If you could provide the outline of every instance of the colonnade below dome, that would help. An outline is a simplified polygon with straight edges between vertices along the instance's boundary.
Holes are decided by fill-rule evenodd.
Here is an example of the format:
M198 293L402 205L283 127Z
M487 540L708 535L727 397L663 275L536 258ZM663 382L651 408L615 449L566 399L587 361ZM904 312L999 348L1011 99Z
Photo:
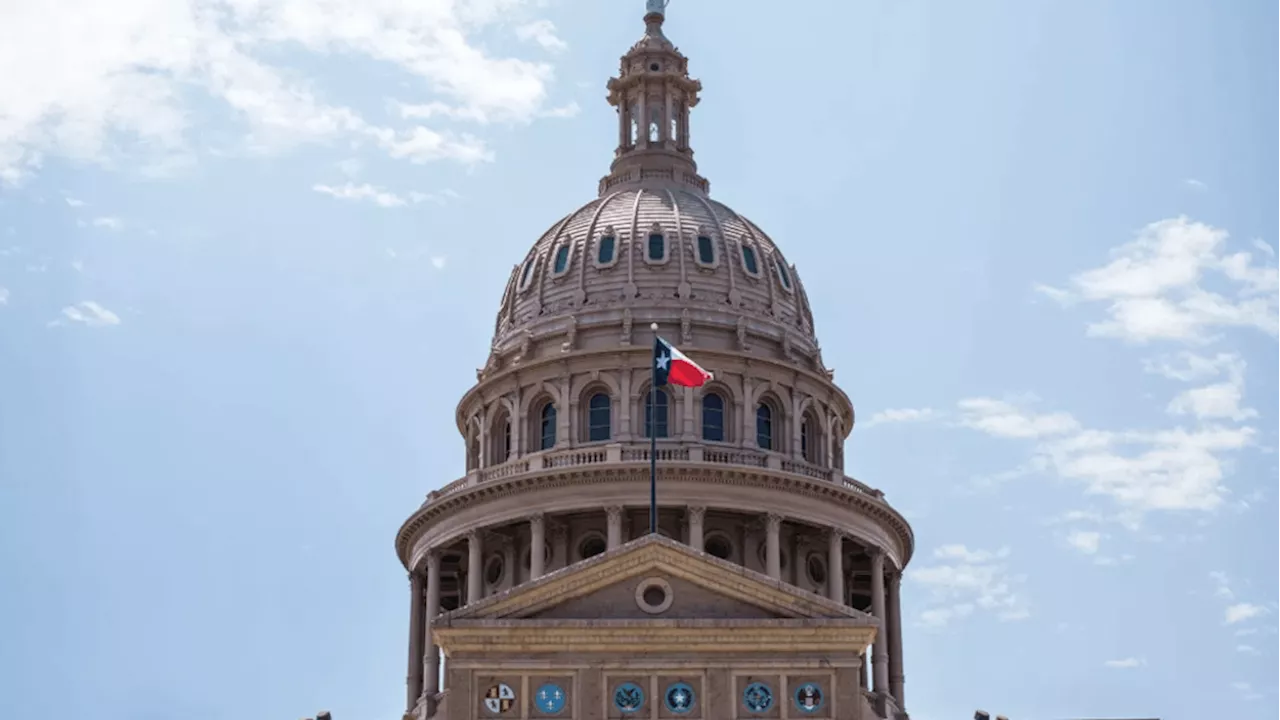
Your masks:
M708 554L879 618L883 630L863 655L860 687L878 707L904 708L900 589L901 571L883 549L857 540L838 527L823 527L771 513L758 514L699 506L659 508L658 533ZM441 688L441 656L431 637L432 617L511 590L604 553L648 534L648 508L610 506L597 509L558 513L532 512L519 520L478 528L429 548L412 572L411 635L408 680L409 708L432 700L448 688Z

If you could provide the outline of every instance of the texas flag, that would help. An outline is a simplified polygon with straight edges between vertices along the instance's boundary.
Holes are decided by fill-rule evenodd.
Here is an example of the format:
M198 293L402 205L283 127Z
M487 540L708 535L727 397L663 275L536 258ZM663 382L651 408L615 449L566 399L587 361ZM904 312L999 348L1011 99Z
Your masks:
M660 386L669 384L686 387L700 387L714 377L661 337L656 337L654 349L655 385Z

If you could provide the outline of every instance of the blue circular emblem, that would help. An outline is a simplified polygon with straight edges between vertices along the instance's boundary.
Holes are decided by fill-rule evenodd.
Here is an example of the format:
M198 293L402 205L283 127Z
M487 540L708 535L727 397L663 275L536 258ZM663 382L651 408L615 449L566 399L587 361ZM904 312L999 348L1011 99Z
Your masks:
M824 695L821 688L818 684L810 682L800 685L796 690L794 694L794 699L795 707L803 713L810 714L817 712L822 707L824 700Z
M623 713L636 713L644 706L645 693L636 683L625 682L616 687L613 694L613 702L615 707Z
M743 704L746 709L753 713L762 713L767 711L772 707L774 700L773 694L771 690L766 684L757 682L747 686L743 693Z
M566 696L564 691L558 684L548 683L539 687L535 693L534 698L535 705L542 714L555 714L560 712L565 708Z
M691 686L682 682L677 682L667 688L664 698L665 705L668 710L677 714L685 714L691 712L695 703L695 693Z

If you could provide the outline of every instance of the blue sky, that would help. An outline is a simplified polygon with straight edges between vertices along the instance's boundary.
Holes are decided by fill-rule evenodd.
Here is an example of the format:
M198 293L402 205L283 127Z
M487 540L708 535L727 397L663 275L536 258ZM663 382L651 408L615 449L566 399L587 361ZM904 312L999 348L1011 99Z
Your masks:
M108 3L62 1L0 7L0 68L0 121L0 715L31 720L89 713L104 719L269 720L331 709L340 720L400 717L406 649L408 584L391 548L394 531L428 491L460 476L465 458L451 410L483 361L506 274L547 225L593 197L617 135L603 85L641 29L639 0L381 0L124 0ZM1277 5L1203 0L780 3L674 0L667 29L706 88L690 134L713 194L764 227L797 265L813 304L826 359L859 412L846 460L851 474L883 490L912 519L919 543L904 588L907 705L918 720L967 718L978 706L1019 720L1095 716L1275 718L1277 707Z

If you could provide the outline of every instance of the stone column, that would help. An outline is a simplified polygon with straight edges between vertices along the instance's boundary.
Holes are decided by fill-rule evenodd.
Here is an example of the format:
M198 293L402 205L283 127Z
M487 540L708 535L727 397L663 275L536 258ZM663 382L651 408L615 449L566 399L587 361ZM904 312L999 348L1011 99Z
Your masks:
M704 526L705 508L700 506L691 506L687 508L688 518L688 544L693 550L702 551L704 548Z
M694 390L691 386L683 388L682 426L681 439L690 442L701 439L701 422L695 422L695 403ZM683 239L678 246L683 251ZM670 436L675 437L675 434L669 431Z
M871 587L872 613L881 622L873 646L872 656L874 691L879 694L888 694L887 636L888 630L885 613L884 568L884 554L879 548L871 550Z
M781 580L780 543L780 532L782 519L780 515L769 513L766 518L766 572L769 577L776 580Z
M433 623L440 613L440 557L434 550L427 553L427 568L424 634L425 657L423 661L425 694L429 697L433 697L440 692L440 652L432 637L431 631Z
M568 543L568 529L562 524L556 523L551 527L552 549L552 563L553 569L558 570L565 567L569 564Z
M480 530L472 530L467 535L468 543L467 599L465 603L470 604L480 601L483 594L483 544Z
M888 639L890 691L900 709L905 709L902 633L902 623L900 597L901 571L893 571L888 578L888 596L887 609L889 620L889 635Z
M504 573L499 585L502 591L511 589L515 584L515 579L517 575L516 561L517 562L515 543L513 539L503 537L501 545Z
M410 615L410 633L408 667L406 680L407 686L406 710L412 711L422 693L423 669L422 663L423 657L422 643L424 638L423 623L424 616L423 609L423 578L420 573L411 571L409 577L411 594Z
M546 551L545 528L545 518L541 512L530 516L531 545L530 550L530 579L534 580L544 574Z
M827 587L829 599L843 604L845 599L844 590L843 545L843 533L833 527L829 532Z
M621 507L617 506L612 506L605 508L607 515L607 548L610 549L616 548L622 544L622 528L623 512Z
M638 112L637 143L640 148L649 148L649 123L648 104L647 100L648 90L646 86L642 84L639 89L638 108Z

